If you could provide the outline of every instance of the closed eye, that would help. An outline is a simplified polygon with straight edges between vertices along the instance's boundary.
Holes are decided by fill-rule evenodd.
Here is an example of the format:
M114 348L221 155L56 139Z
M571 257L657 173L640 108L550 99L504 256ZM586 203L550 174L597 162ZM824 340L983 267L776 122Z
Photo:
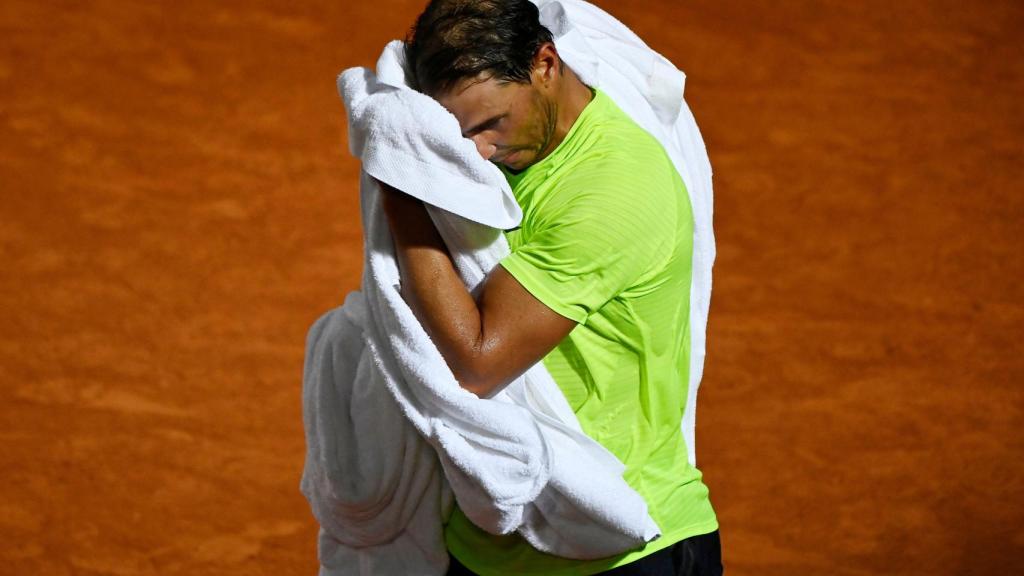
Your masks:
M508 114L501 114L490 118L476 125L463 133L463 137L470 138L479 133L496 127L502 119L503 120Z

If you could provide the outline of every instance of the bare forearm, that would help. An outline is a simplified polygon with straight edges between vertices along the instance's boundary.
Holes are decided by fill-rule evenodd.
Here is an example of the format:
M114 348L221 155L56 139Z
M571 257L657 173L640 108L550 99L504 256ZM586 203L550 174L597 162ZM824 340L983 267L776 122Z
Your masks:
M444 244L421 201L390 188L384 192L385 209L391 229L402 278L402 294L464 387L482 396L486 396L490 389L473 370L480 353L482 338L482 320L477 304L460 279Z

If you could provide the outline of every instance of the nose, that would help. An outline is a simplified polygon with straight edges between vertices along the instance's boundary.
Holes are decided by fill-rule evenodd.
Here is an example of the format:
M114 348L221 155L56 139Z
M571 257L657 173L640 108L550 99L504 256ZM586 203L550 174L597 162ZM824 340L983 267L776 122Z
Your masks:
M480 155L486 160L490 159L495 154L497 147L489 142L481 135L477 135L472 138Z

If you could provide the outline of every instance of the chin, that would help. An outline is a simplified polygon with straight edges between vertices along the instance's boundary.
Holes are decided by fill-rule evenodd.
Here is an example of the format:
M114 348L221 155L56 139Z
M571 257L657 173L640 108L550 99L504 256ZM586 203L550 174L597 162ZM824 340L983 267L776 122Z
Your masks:
M511 170L518 171L524 170L534 163L535 163L535 156L526 151L521 151L516 153L510 158L502 162L505 166Z

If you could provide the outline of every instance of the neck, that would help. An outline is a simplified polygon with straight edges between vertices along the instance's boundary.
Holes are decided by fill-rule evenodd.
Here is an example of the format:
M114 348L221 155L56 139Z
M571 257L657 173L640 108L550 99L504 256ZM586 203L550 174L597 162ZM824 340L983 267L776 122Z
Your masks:
M565 67L565 73L561 98L562 105L559 111L558 125L556 131L559 142L565 137L586 106L590 103L593 97L592 89L581 81L571 69Z
M546 157L553 150L564 140L584 109L590 102L594 95L590 87L583 83L571 69L564 67L564 76L554 100L555 108L554 112L555 120L551 136L542 155Z

